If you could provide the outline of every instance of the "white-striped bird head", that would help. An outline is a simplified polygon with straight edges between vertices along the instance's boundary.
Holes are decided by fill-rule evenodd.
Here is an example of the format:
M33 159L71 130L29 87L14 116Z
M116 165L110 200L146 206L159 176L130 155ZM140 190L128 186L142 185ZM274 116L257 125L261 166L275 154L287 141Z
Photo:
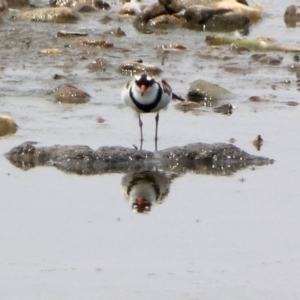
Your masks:
M145 92L155 84L155 79L151 77L146 74L141 74L143 75L136 75L135 78L135 83L138 87L140 90L142 96L143 96Z

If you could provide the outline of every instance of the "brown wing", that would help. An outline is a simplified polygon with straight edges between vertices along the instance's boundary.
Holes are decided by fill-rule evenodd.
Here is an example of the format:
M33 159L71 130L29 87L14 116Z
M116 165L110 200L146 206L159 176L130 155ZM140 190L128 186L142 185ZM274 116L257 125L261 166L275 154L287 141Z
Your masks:
M163 91L169 95L173 94L172 93L172 90L169 84L163 79L161 81L163 89Z
M169 96L172 92L172 97L174 100L185 101L186 101L185 99L177 95L173 92L172 91L171 87L170 86L166 81L162 79L162 84L164 88L164 92L169 94Z

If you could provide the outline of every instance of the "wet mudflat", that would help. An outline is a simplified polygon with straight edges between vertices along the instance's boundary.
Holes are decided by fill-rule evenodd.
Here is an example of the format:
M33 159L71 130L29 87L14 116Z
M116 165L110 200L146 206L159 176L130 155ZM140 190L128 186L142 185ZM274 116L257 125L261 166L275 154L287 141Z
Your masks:
M16 134L0 138L0 170L1 202L0 294L3 299L148 299L298 299L300 292L299 283L299 198L300 194L297 156L300 146L298 137L299 119L299 106L290 105L300 101L295 72L290 70L294 54L282 52L266 53L274 57L283 56L280 65L262 64L250 58L256 51L235 54L226 46L213 49L206 45L205 38L209 33L177 29L162 29L151 35L138 33L132 26L132 20L115 17L120 5L114 5L111 10L80 14L81 19L75 24L54 24L12 20L4 17L0 25L1 53L0 112L13 118L19 126ZM212 108L202 106L186 112L177 109L176 103L171 103L166 111L160 115L158 150L199 142L210 143L234 141L234 145L252 154L275 159L275 164L238 170L230 175L188 171L178 174L171 171L164 175L170 178L170 183L158 187L166 193L160 203L154 204L148 214L134 214L125 196L132 172L110 173L84 176L63 172L51 166L41 166L24 170L13 165L3 156L14 147L26 141L35 141L37 146L70 145L86 145L94 149L104 146L116 146L131 147L139 142L138 121L133 112L121 103L120 90L130 77L118 73L117 68L123 61L139 59L158 66L176 93L185 97L193 80L203 79L220 85L235 95L217 104L231 103L235 108L230 116L214 112ZM265 8L262 21L250 28L248 39L254 39L259 36L271 36L284 45L300 46L297 38L299 28L286 28L282 18L285 8L294 2L279 4L275 1L267 0L262 3ZM112 27L121 27L126 37L106 37L115 44L113 49L79 46L73 38L56 37L58 31L64 30L88 33L89 37L100 36ZM52 91L63 83L68 83L82 89L91 96L88 102L76 105L56 102ZM144 123L144 149L154 151L154 114L142 116ZM170 53L161 65L162 58L156 48L170 42L179 42L188 49L180 53ZM110 64L104 70L91 71L86 66L96 58L106 58ZM259 134L264 140L259 152L252 143ZM41 49L58 48L62 54L42 54ZM107 14L114 19L104 24L98 21ZM63 79L53 80L55 74L63 75Z

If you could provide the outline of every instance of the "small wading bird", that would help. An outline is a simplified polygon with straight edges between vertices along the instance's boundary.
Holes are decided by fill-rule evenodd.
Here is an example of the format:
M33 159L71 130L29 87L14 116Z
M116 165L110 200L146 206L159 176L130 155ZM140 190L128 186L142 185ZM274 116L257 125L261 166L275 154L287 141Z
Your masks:
M173 93L171 88L168 83L164 80L160 78L156 77L151 77L145 73L141 75L137 75L125 85L122 91L122 99L125 104L129 106L133 109L138 113L140 132L141 139L140 150L142 149L143 141L143 132L142 127L143 125L140 114L143 113L150 113L155 112L157 113L155 118L156 122L155 133L155 151L157 151L157 139L159 116L159 111L164 108L166 108L172 98L177 100L186 101Z

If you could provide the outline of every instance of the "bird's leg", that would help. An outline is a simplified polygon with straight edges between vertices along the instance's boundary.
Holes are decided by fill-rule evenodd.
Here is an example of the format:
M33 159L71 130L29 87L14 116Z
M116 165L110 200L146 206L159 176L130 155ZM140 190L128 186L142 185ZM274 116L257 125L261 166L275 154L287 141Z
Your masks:
M142 150L143 142L143 133L142 126L143 128L143 123L141 119L140 114L138 114L139 120L140 134L140 150Z
M159 112L157 112L155 119L156 123L155 134L155 151L157 151L157 144L158 136L157 138L158 132L158 126L159 116Z

